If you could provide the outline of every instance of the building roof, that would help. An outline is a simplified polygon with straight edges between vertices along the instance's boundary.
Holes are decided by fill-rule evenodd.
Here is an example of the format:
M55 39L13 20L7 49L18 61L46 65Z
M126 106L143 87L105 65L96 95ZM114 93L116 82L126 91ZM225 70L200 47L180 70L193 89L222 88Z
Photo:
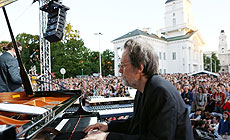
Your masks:
M186 39L190 38L196 31L192 31L192 30L185 34L186 35L177 36L169 38L166 38L162 36L163 37L160 37L154 34L150 34L146 32L142 31L138 29L136 29L124 35L113 40L114 41L115 41L131 37L141 35L146 36L152 38L158 39L160 40L167 41L167 42L179 40Z
M170 2L174 1L176 0L168 0L164 3L166 4Z
M175 0L168 0L164 3L166 4L173 1L177 1ZM190 0L187 0L187 1L191 3Z
M124 35L113 40L114 41L116 41L122 39L131 37L141 35L154 38L158 38L159 40L158 36L154 35L155 34L150 34L146 32L142 31L138 29L135 29L135 30L128 33Z
M203 70L204 71L200 71L189 74L188 76L194 76L199 74L200 75L205 74L210 75L216 77L220 76L216 73L211 72Z
M169 41L174 41L178 40L187 39L191 37L196 31L192 31L192 30L188 32L184 35L178 36L177 36L165 39L167 40L165 41L171 42Z

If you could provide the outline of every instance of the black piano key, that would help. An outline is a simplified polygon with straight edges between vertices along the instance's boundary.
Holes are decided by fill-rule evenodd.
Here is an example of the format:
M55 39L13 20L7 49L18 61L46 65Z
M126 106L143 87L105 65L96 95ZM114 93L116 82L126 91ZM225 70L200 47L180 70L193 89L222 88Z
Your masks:
M77 117L75 118L69 118L68 122L67 122L61 130L61 132L53 139L56 140L68 140L70 138L71 138L70 140L79 140L85 137L86 134L83 132L81 131L88 126L92 117L83 117L79 118Z

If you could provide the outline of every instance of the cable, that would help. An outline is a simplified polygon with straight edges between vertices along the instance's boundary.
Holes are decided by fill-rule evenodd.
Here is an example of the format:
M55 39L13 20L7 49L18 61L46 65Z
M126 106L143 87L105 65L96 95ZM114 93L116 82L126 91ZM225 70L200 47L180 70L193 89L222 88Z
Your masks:
M79 118L79 119L76 125L75 126L75 127L72 132L68 140L70 140L78 125L81 119L81 114Z

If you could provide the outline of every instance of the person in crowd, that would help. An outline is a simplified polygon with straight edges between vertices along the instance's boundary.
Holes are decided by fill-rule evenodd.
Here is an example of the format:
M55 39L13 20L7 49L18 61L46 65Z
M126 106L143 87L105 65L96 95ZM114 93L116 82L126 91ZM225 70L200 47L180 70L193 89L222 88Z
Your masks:
M201 119L202 110L201 109L197 109L196 112L190 114L189 117L191 121L197 121Z
M225 101L223 108L223 111L228 111L229 113L230 109L230 96L228 96Z
M201 116L202 110L201 109L197 109L196 112L190 114L189 116L192 126L195 127L197 126L199 120L201 120Z
M225 135L229 135L230 134L230 130L229 117L229 112L225 111L223 113L223 118L220 120L218 130L218 134L222 136Z
M186 85L184 88L184 91L181 95L185 103L188 110L188 114L192 113L191 112L191 107L193 100L193 96L191 92L189 90L189 86Z
M212 134L213 134L218 138L220 138L220 134L219 136L218 131L219 126L220 116L216 115L213 117L213 124L209 125L209 132L210 130Z
M227 84L226 86L222 85L222 90L225 95L226 98L229 97L229 86Z
M180 84L179 84L176 86L179 93L181 96L181 89L182 89Z
M200 110L204 111L207 104L207 96L204 92L203 87L199 87L198 90L198 94L196 94L196 99L195 97L196 102L195 100L196 104L196 109L202 109Z
M215 101L215 110L214 108L215 112L220 113L222 113L222 108L224 104L225 100L225 96L220 87L218 87L216 91L215 89L214 92L212 99Z
M12 42L10 42L2 49L5 51L0 57L0 92L22 92L23 90L22 86L22 82L20 74L18 62L16 58L16 53ZM18 47L19 53L22 51L22 45L18 42L16 42L16 43Z
M198 88L199 90L199 84L196 84L191 91L192 91L193 96L193 100L194 99L192 103L192 107L191 110L194 111L196 110L196 95L199 94Z
M83 130L86 133L91 132L82 140L93 139L102 140L106 139L111 140L117 140L158 139L171 139L192 140L193 138L192 130L188 115L188 111L182 99L178 93L177 89L168 81L162 78L158 73L158 69L159 63L157 54L150 45L137 39L135 40L130 39L125 43L124 48L125 49L122 55L121 63L119 72L122 74L123 80L125 85L135 88L137 91L135 98L134 105L134 116L130 119L120 121L112 121L108 124L97 123L89 126ZM96 129L99 131L90 131Z
M203 131L208 132L208 129L206 127L206 121L204 120L199 120L198 122L198 126L196 128Z

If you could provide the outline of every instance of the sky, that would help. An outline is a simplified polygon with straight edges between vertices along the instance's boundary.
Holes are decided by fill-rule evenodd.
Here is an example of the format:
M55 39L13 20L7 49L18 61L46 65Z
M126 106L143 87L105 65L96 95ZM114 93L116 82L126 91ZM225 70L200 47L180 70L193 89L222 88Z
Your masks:
M80 30L80 36L83 40L86 47L94 51L109 49L113 51L113 45L111 41L127 33L136 29L151 28L152 33L157 33L157 30L164 28L164 20L165 4L166 0L62 0L64 5L70 8L67 12L66 22L71 24L74 30ZM190 0L192 4L193 15L194 19L194 25L200 32L206 44L204 50L207 51L213 51L218 49L220 31L224 29L227 36L228 45L230 42L230 20L229 16L230 10L230 0ZM19 0L5 7L15 36L20 33L26 33L34 35L39 35L39 2L32 4L32 0ZM10 35L5 20L2 9L0 7L0 41L10 41ZM100 33L104 35L95 35L95 33Z

